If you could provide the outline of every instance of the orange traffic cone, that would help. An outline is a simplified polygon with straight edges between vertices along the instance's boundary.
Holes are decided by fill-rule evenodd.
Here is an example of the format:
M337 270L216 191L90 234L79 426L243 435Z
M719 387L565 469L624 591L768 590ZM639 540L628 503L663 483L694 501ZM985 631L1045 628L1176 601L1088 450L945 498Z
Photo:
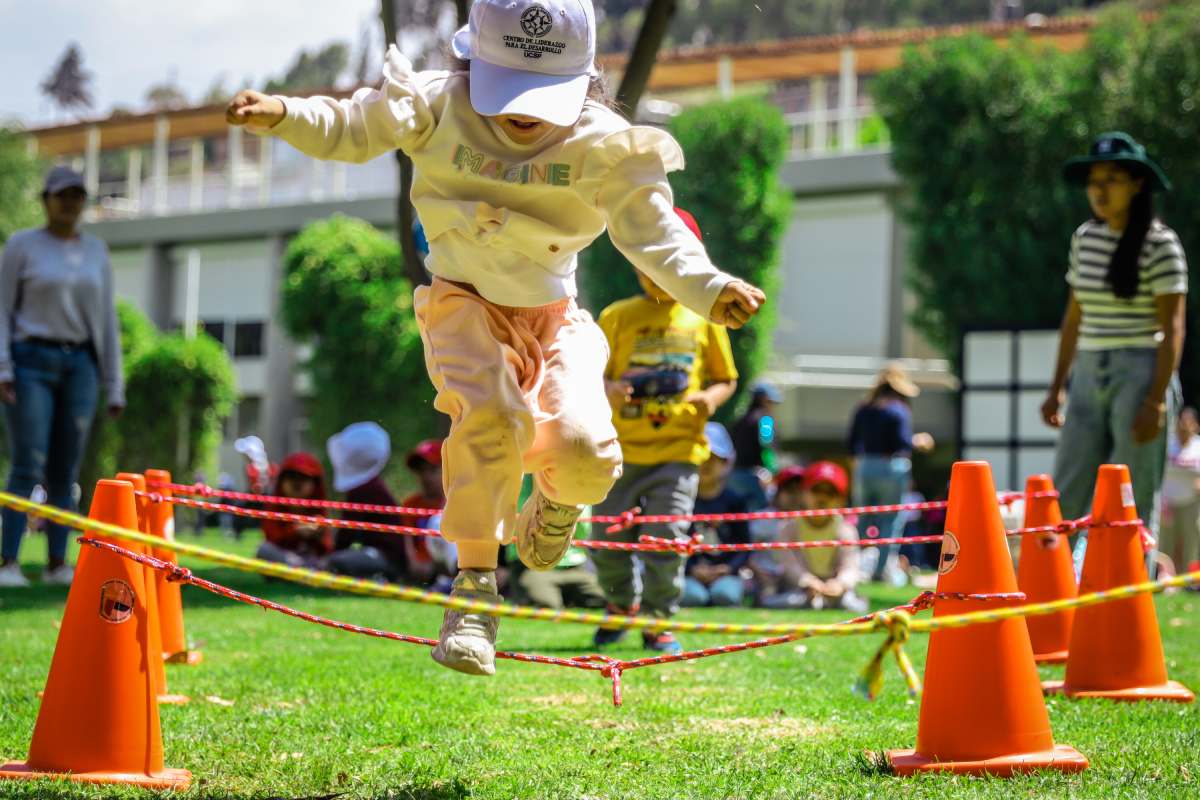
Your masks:
M1022 535L1017 578L1020 591L1026 594L1027 602L1044 602L1076 597L1078 593L1067 533L1028 533ZM1054 614L1029 616L1026 620L1036 663L1064 663L1067 659L1074 609L1068 609ZM1063 521L1058 501L1054 496L1035 496L1054 492L1053 482L1048 474L1029 477L1026 484L1024 527L1028 528L1058 525Z
M1089 761L1072 747L1054 744L1025 622L1020 618L935 631L930 635L916 749L889 751L888 759L897 774L906 775L921 771L944 770L957 773L1008 776L1015 772L1046 768L1072 772L1086 769ZM1018 590L989 466L982 462L959 462L953 466L947 518L939 568L938 591L946 593L1011 593ZM934 618L996 607L994 602L978 600L936 600Z
M169 693L167 686L167 678L162 656L163 650L160 619L161 601L158 591L158 576L166 576L163 572L144 566L146 577L146 606L151 620L148 644L151 655L151 666L158 688L158 702L165 704L180 705L188 703L190 699L185 695ZM143 475L134 473L118 473L116 480L129 482L133 485L135 492L135 503L138 519L138 530L148 534L149 502L145 496L146 482ZM122 546L145 555L156 555L149 547L137 543L121 542ZM161 655L157 658L153 657L154 652Z
M1196 696L1180 683L1168 679L1155 607L1151 594L1138 594L1130 598L1078 608L1074 621L1064 681L1045 682L1046 692L1064 692L1069 697L1099 697L1128 701L1150 699L1192 702ZM1083 594L1148 581L1139 530L1135 527L1101 527L1090 530L1079 591ZM1099 467L1091 518L1101 521L1135 520L1137 516L1128 469L1125 465L1106 465Z
M187 788L192 777L188 771L164 768L156 688L148 645L152 620L147 605L145 570L139 564L107 551L84 547L78 560L27 761L0 765L0 779L24 779L53 777L85 782L132 784L152 788ZM137 523L132 484L104 479L96 485L90 518L136 530Z
M165 573L156 572L161 628L165 659L171 664L199 664L203 657L199 650L189 649L185 633L182 604L181 587L178 582L168 581ZM148 534L169 540L174 540L174 505L170 502L171 490L167 487L171 482L171 475L167 470L146 470L146 479L156 493L167 499L148 503ZM177 560L174 551L155 548L154 557L176 564Z

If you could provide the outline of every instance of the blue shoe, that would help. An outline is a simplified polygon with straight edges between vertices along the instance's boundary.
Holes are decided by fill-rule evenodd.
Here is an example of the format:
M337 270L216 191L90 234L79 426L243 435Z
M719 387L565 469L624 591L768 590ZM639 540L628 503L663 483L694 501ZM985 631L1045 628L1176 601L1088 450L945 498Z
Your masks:
M683 651L682 647L671 632L656 633L642 632L644 649L654 651L664 655L680 655Z

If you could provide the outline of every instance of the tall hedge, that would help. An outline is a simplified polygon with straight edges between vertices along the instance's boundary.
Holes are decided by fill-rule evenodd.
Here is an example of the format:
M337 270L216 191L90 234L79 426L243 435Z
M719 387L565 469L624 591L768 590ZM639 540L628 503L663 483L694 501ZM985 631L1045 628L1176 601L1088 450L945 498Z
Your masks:
M423 351L412 308L412 285L403 277L398 243L363 221L339 216L312 223L292 240L285 257L282 311L285 326L297 341L311 343L313 352L305 364L315 392L308 408L312 435L319 443L351 422L374 420L391 433L394 451L400 452L417 441L440 433L443 421L432 407L433 390L425 370ZM393 460L394 471L400 459Z
M894 165L909 191L904 211L913 233L911 285L919 302L912 319L916 327L947 354L957 358L961 333L967 326L1058 326L1066 301L1065 271L1070 234L1090 214L1083 190L1066 186L1060 176L1063 161L1085 151L1094 135L1109 129L1124 129L1142 141L1175 179L1176 191L1162 198L1160 216L1179 233L1192 263L1192 286L1200 275L1200 188L1192 178L1200 168L1200 5L1187 4L1166 10L1156 21L1144 22L1128 6L1105 13L1084 49L1067 55L1019 38L1006 49L983 37L943 39L907 53L901 66L878 77L874 87L876 101L891 130ZM1182 371L1187 396L1200 398L1200 370L1195 337L1200 334L1200 310L1193 294L1189 307L1189 339Z
M779 109L755 97L706 104L683 112L671 123L671 131L684 150L689 167L670 176L678 205L692 212L701 226L707 251L719 268L761 287L768 295L769 303L745 328L731 333L735 359L741 376L738 396L722 410L721 418L729 418L755 377L766 366L778 307L775 299L781 243L789 221L791 197L778 176L786 155L789 131ZM612 302L639 292L633 268L604 236L582 258L580 279L585 302L595 314Z
M158 337L127 367L127 406L118 426L119 433L118 464L123 470L142 471L149 468L166 468L182 479L187 479L199 469L211 470L222 436L222 427L236 399L235 378L231 362L224 346L203 332L191 339L177 332Z

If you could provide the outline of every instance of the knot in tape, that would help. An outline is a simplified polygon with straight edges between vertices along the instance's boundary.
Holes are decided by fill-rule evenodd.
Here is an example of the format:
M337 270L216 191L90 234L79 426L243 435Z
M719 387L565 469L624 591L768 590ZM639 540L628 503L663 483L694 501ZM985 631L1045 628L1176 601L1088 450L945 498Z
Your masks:
M190 582L193 576L191 570L187 568L174 565L165 579L171 582Z
M935 599L937 599L936 595L932 590L927 590L919 594L909 605L913 614L933 607Z
M200 496L212 497L216 492L210 487L203 483L197 482L191 487L193 492L194 493Z
M906 610L898 609L882 612L876 616L875 623L877 628L888 630L889 636L889 643L895 646L902 645L908 641L911 633L912 616Z
M685 556L692 556L694 548L697 543L694 539L667 539L646 534L642 534L638 540L639 544L650 545L655 545L655 552L673 552Z
M1054 527L1054 532L1058 534L1070 534L1090 523L1090 518L1086 517L1080 520L1063 520Z
M632 527L636 518L641 512L641 507L634 507L618 515L618 521L610 526L606 529L606 533L617 533L625 531Z
M158 492L151 492L146 494L146 497L149 502L157 504L166 502L166 498L162 494Z

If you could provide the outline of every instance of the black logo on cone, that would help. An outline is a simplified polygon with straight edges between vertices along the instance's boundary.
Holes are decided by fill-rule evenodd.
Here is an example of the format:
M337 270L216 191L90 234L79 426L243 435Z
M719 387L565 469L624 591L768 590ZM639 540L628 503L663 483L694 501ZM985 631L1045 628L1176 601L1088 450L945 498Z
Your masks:
M119 624L127 621L132 615L135 603L135 595L131 586L123 580L113 579L102 584L99 608L99 614L101 618L110 623Z
M954 534L948 531L944 535L941 552L938 572L943 575L948 573L954 569L957 565L960 548L960 544Z

